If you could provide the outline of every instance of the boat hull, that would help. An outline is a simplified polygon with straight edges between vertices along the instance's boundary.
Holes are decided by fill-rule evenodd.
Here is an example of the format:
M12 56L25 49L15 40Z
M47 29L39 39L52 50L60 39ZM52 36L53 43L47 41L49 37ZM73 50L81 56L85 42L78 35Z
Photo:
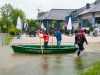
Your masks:
M51 47L53 46L49 46L48 48L43 48L45 47L40 48L40 45L12 45L12 48L14 52L22 53L35 54L42 54L42 50L43 52L43 54L56 54L67 53L71 53L77 51L78 48L75 46L70 45L68 46L64 45L60 47L62 48L58 48L55 46Z

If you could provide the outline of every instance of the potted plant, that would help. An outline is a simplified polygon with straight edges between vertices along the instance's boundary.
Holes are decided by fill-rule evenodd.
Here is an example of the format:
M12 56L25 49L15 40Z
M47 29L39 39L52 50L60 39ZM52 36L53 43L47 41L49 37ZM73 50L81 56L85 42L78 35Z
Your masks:
M94 27L92 25L89 27L90 35L91 36L93 36Z
M20 35L21 31L20 29L16 29L15 33L16 31L16 35L17 39L20 39Z

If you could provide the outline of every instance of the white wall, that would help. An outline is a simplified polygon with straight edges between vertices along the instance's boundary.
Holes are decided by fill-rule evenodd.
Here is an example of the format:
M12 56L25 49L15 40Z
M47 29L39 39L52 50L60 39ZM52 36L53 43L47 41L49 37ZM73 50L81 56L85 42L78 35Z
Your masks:
M77 28L79 24L80 23L73 23L73 24L74 29L78 29Z
M88 13L83 15L82 14L82 19L92 18L90 17L92 17L92 13Z
M95 15L95 17L100 17L100 12L96 12Z

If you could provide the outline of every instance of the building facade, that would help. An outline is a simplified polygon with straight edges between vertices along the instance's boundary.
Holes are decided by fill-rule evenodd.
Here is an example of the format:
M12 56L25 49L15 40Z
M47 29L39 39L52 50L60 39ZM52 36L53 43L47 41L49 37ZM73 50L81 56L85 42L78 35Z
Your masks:
M48 25L52 27L52 21L55 20L57 22L55 27L59 28L60 27L60 23L63 22L64 25L63 28L67 26L68 18L70 15L72 19L72 24L75 29L79 26L82 28L90 29L89 28L88 22L89 23L93 24L91 25L99 28L100 26L100 0L97 0L91 4L87 3L84 7L77 9L52 9L44 14L41 15L43 16L38 17L38 21L42 23L43 21L44 26L47 27L48 27Z
M53 21L55 21L57 23L53 26L56 28L60 28L61 27L61 23L63 23L63 27L62 27L64 30L64 26L65 27L67 23L66 22L68 21L65 20L65 16L67 16L74 10L72 9L52 9L43 15L38 17L38 22L39 20L40 24L43 23L46 28L51 27L52 29ZM38 13L41 14L41 13L42 12Z
M77 18L79 18L81 22L81 27L84 28L89 28L88 23L89 22L93 25L91 26L100 27L100 0L96 0L95 2L91 4L87 3L85 7L83 8L85 8L84 11L79 14L78 14Z

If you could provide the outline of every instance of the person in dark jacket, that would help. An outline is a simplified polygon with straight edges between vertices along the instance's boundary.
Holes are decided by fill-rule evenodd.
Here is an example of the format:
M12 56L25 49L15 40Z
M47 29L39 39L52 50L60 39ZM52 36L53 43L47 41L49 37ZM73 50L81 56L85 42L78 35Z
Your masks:
M60 48L62 37L61 32L57 29L55 29L55 33L54 36L55 36L57 40L57 44L58 48Z
M79 48L77 55L79 56L81 51L85 50L84 49L84 46L83 45L85 41L87 46L88 43L85 36L83 32L85 31L82 29L81 28L80 32L75 35L75 44L77 44Z

